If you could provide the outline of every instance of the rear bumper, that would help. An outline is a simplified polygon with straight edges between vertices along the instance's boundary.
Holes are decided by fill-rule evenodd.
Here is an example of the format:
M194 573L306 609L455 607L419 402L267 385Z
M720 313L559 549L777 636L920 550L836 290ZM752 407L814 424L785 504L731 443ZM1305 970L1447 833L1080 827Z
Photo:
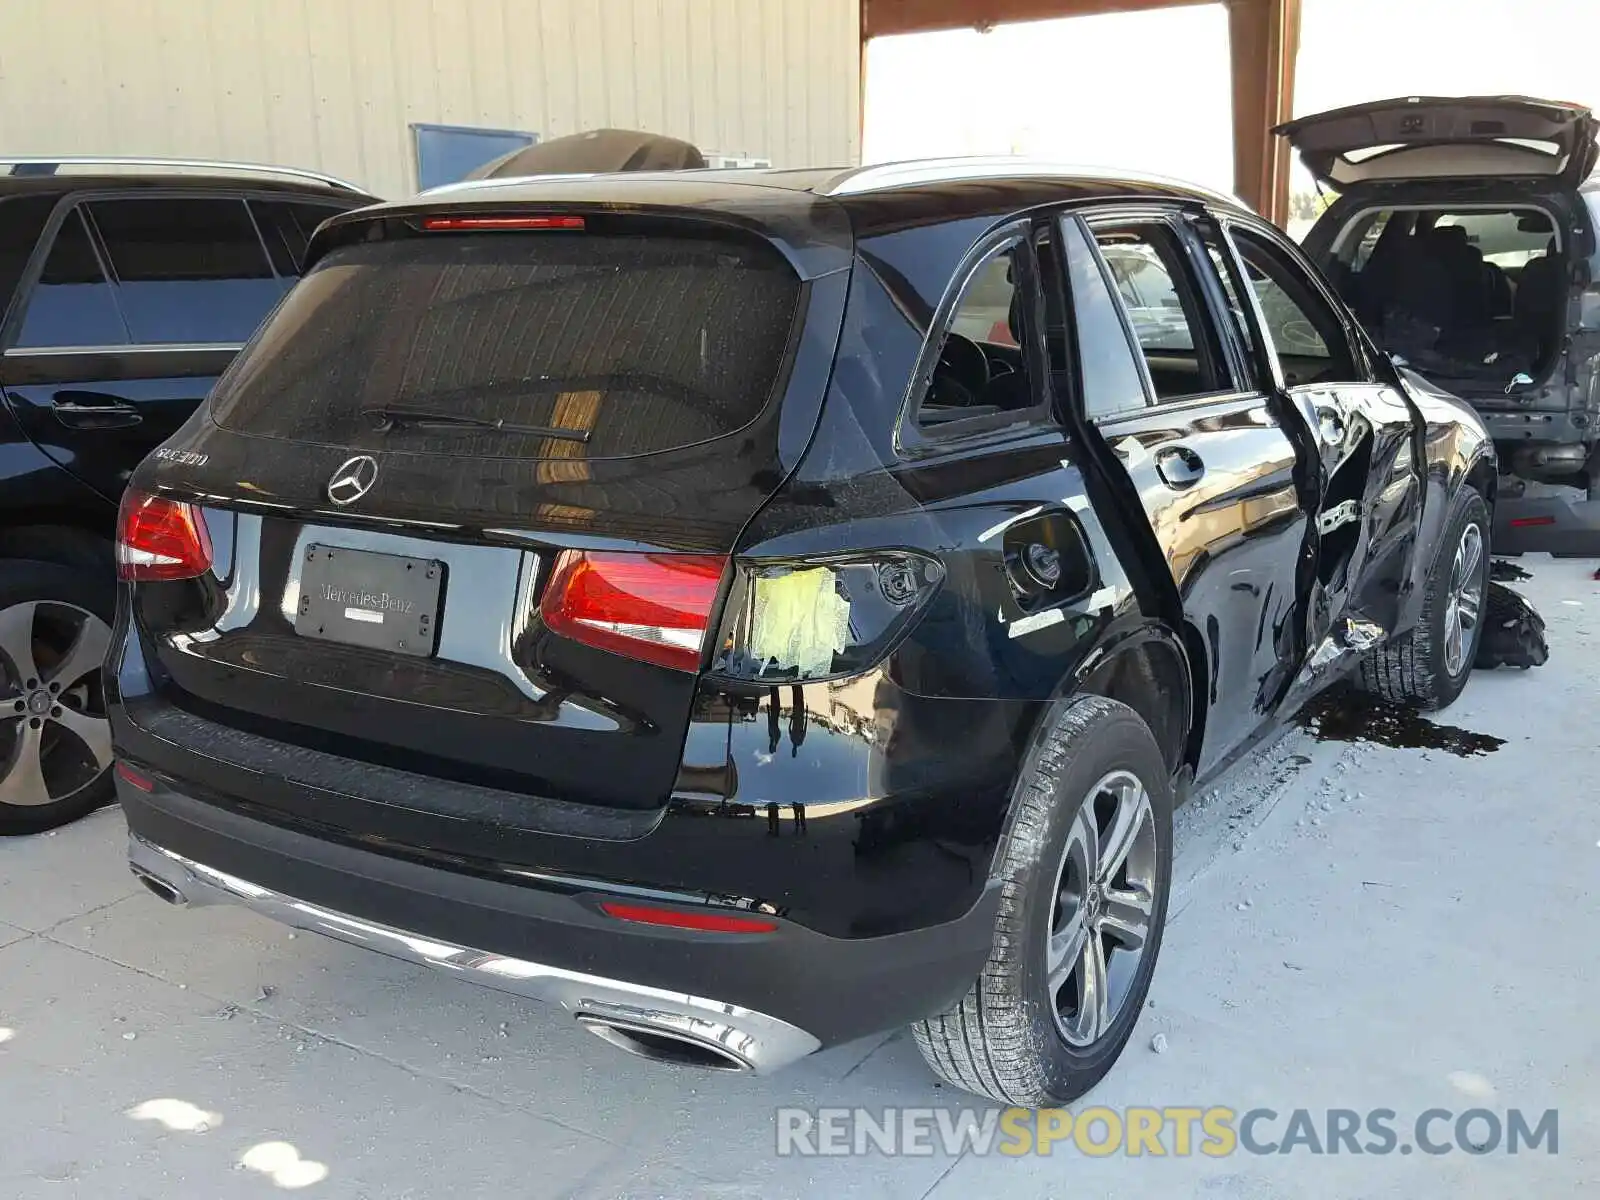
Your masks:
M1584 492L1574 488L1551 488L1543 494L1510 495L1503 491L1495 507L1492 546L1495 553L1513 555L1531 552L1544 552L1577 556L1600 556L1600 500L1586 500Z
M191 904L236 903L281 922L454 974L497 989L554 1003L603 1036L630 1049L629 1031L642 1031L706 1050L695 1062L761 1071L773 1070L817 1049L905 1024L950 1006L966 992L988 954L998 894L991 889L974 909L956 922L875 938L832 938L780 918L772 933L705 933L621 922L600 911L600 900L621 896L638 901L639 892L544 878L513 884L316 837L183 794L167 780L148 793L118 782L129 829L131 866L162 898Z
M558 1004L581 1020L609 1030L667 1032L705 1050L731 1067L764 1072L786 1065L818 1049L819 1040L804 1030L767 1014L687 993L673 992L444 942L309 903L215 869L130 834L129 857L133 872L165 900L182 905L238 904L280 923L356 944L402 960L457 973L466 980L533 999Z

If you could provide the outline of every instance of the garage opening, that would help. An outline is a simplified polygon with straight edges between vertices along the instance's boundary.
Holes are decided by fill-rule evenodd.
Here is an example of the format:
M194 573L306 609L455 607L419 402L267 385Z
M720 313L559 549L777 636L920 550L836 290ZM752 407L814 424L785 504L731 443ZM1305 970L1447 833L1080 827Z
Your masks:
M862 158L868 163L947 155L1014 155L1090 167L1126 168L1182 178L1230 193L1234 190L1229 18L1225 5L1213 4L997 24L980 32L972 27L871 37L866 46Z

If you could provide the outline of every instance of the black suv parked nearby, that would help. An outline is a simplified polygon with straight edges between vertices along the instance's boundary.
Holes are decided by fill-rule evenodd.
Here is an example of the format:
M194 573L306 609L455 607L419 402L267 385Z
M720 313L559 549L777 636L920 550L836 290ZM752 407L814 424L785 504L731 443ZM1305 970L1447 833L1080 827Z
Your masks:
M1339 195L1306 237L1305 248L1365 324L1378 344L1448 391L1470 400L1492 433L1503 469L1520 478L1506 494L1523 492L1522 480L1585 488L1587 502L1551 495L1506 506L1497 546L1593 554L1600 549L1600 250L1594 231L1600 219L1600 185L1589 178L1600 156L1595 119L1586 107L1517 97L1411 98L1375 102L1302 118L1281 128L1319 182Z
M1108 1070L1132 1031L1154 968L1169 894L1173 802L1278 717L1342 675L1393 698L1439 707L1464 686L1480 632L1495 459L1478 418L1379 355L1293 244L1232 202L1178 185L982 160L848 171L727 172L500 181L334 218L313 239L308 273L187 424L137 472L122 505L118 552L125 580L107 686L134 872L172 902L228 902L507 990L556 1001L607 1042L660 1059L766 1071L834 1043L908 1023L932 1067L954 1085L1028 1105L1076 1097ZM1143 296L1173 295L1168 319L1133 321L1107 260L1138 261Z
M112 799L110 739L98 669L108 644L116 594L112 555L116 507L132 469L185 422L229 360L298 276L308 237L322 219L372 199L329 176L289 169L172 160L0 160L0 370L0 712L0 834L32 832L65 823Z

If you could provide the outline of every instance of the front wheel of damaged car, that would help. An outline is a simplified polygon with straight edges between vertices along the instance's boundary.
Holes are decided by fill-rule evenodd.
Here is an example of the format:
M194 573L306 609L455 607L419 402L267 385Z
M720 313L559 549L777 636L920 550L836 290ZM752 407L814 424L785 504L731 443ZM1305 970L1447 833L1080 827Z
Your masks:
M1094 1086L1110 1069L1130 1037L1146 998L1161 943L1171 876L1171 790L1166 763L1148 727L1131 708L1095 695L1062 702L1024 767L998 866L1002 892L991 953L975 984L955 1007L912 1026L918 1047L934 1071L951 1084L1000 1102L1034 1107L1071 1102Z
M1474 665L1482 635L1489 576L1489 511L1483 496L1468 486L1457 493L1429 570L1420 614L1415 629L1367 654L1361 663L1356 681L1361 689L1384 699L1429 710L1445 708L1459 696Z

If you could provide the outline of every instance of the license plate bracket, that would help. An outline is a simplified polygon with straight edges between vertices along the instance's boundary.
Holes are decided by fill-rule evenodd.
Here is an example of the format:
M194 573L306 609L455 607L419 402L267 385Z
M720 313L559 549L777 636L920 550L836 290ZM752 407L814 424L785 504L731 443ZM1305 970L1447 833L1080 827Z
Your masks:
M299 636L419 657L432 656L436 645L446 567L442 561L312 543L304 549L295 630Z

